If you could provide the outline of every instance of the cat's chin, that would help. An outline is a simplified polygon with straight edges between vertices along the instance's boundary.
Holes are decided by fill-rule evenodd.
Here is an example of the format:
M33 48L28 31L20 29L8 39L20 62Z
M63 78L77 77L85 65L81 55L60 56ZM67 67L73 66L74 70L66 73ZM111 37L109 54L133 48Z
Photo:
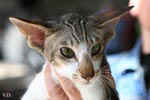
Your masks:
M73 80L75 84L79 84L84 85L90 84L90 81L82 79L75 79Z
M73 79L73 82L76 84L85 85L89 85L96 81L96 80L100 77L96 76L90 80L86 80L82 78L79 78Z

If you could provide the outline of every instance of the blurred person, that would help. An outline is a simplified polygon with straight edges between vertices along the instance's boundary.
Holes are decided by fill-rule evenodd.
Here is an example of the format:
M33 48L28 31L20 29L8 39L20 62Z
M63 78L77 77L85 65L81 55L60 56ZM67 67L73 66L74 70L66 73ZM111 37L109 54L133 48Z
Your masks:
M132 49L137 39L136 29L135 25L136 23L136 19L132 17L128 12L126 15L122 16L119 22L116 27L116 34L112 40L107 44L106 53L108 55L120 53L124 51L127 51L131 49L131 47Z
M141 35L142 41L140 55L140 62L142 66L142 67L144 70L144 78L147 90L149 90L150 88L150 38L149 40L150 36L150 19L149 21L150 15L149 11L150 7L150 1L148 0L131 0L129 4L132 5L136 6L135 7L132 11L131 9L131 14L136 17L137 17L140 23L141 27Z
M141 36L139 40L138 40L136 44L131 50L122 52L118 54L108 55L108 57L107 57L110 64L111 65L112 73L115 78L117 88L121 100L145 100L150 99L149 93L150 85L150 39L149 41L150 35L150 23L149 21L150 15L149 11L150 7L150 1L148 0L130 0L129 5L134 5L134 7L131 11L130 14L134 17L135 17L139 20L141 27Z

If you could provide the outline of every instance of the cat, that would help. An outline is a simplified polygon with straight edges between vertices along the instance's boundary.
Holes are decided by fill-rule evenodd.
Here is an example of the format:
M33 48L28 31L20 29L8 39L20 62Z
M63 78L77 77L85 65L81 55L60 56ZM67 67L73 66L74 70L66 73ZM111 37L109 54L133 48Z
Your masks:
M111 73L107 73L106 70L109 70L109 66L107 62L104 54L104 50L108 41L111 39L114 34L114 30L115 26L119 20L121 15L125 14L131 7L129 7L119 10L116 9L106 10L100 13L94 15L86 16L76 13L69 13L62 16L55 20L42 21L36 22L25 20L24 19L11 17L10 20L13 24L17 26L20 31L24 35L28 42L30 47L35 49L41 53L45 58L45 64L42 70L35 78L31 83L27 91L21 100L48 100L48 95L44 81L44 74L43 74L47 64L49 63L53 72L53 77L59 85L59 81L56 74L54 70L61 75L71 80L79 91L83 100L119 100L119 99Z

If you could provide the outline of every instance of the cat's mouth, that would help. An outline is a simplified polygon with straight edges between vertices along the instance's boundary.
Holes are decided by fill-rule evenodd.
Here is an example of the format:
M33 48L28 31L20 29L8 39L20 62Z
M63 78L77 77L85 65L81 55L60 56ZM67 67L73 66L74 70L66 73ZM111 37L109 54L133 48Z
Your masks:
M76 83L85 84L89 84L96 80L100 75L100 71L96 71L94 77L91 79L90 80L82 78L80 74L78 73L73 74L73 78L72 76L74 82Z

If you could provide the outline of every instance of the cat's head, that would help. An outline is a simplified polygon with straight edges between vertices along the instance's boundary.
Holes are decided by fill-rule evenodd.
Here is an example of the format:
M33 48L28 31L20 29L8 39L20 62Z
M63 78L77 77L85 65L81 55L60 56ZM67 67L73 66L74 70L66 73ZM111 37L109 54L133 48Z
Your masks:
M76 13L73 13L67 14L61 17L57 20L55 20L36 22L28 21L23 19L15 18L10 18L10 21L18 27L18 28L23 34L32 48L34 48L41 52L54 68L55 69L57 73L70 79L78 81L87 82L97 75L100 75L101 71L101 62L103 61L104 55L104 51L106 44L107 43L109 39L111 39L114 34L114 29L121 15L125 13L125 12L129 10L129 8L125 8L127 9L117 10L106 10L99 14L90 16L83 16Z

